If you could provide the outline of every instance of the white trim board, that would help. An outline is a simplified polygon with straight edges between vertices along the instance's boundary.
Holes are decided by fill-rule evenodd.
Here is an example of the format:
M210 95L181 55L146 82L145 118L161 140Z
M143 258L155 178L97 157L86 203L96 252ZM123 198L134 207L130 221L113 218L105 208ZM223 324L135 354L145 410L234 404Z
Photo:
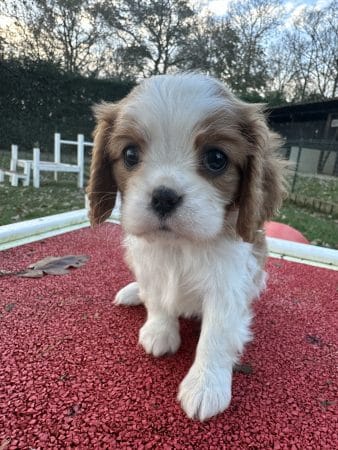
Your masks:
M291 260L297 260L300 262L309 263L317 263L317 265L331 266L332 269L338 270L338 250L326 248L284 240L270 237L267 238L269 251L271 255L274 254L279 255L279 257Z
M89 226L88 213L88 209L83 209L75 211L68 212L36 219L30 220L8 225L0 226L0 251L26 244L57 235ZM338 270L338 250L329 249L320 247L273 238L267 238L269 251L271 256L307 264ZM109 221L119 223L119 209L115 208Z
M0 226L0 251L15 247L65 233L71 231L90 226L88 218L88 213L87 209L83 209L74 211L48 216L41 218L29 220L7 225ZM118 221L119 215L115 210L109 220L113 222Z

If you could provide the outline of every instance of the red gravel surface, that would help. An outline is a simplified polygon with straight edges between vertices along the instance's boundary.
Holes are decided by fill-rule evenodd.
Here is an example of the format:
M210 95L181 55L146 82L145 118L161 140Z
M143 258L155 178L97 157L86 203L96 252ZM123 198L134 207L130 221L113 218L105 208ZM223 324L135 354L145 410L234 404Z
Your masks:
M0 282L0 448L19 449L267 449L337 449L337 390L335 365L337 314L337 272L274 259L268 261L269 282L267 292L255 303L254 340L247 348L241 360L252 367L252 373L235 373L233 383L233 399L228 411L207 422L201 423L187 419L176 400L177 387L192 363L199 332L199 322L181 321L182 346L176 355L158 359L146 355L137 344L138 331L145 319L144 307L125 308L112 306L112 301L117 290L133 279L122 260L120 227L108 224L97 230L84 229L0 253L0 269L17 271L44 257L71 254L84 254L90 256L89 263L67 275L30 279L2 275Z

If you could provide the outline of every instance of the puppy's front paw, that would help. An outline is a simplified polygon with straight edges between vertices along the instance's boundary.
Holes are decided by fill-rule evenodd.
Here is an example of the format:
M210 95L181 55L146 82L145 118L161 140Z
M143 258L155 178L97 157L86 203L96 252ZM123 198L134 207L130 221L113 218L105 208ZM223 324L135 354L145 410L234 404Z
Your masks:
M147 353L157 357L169 353L174 353L178 350L181 341L179 333L177 320L157 319L151 319L144 324L140 330L139 335L139 344L141 344Z
M178 399L181 403L182 408L191 419L195 418L203 421L223 411L229 406L231 399L231 386L232 374L228 370L219 367L209 368L198 366L194 364L190 369L188 373L181 383L179 388Z
M136 282L132 282L120 290L116 295L114 302L115 305L133 306L142 304L142 301L139 296L139 290L138 283Z

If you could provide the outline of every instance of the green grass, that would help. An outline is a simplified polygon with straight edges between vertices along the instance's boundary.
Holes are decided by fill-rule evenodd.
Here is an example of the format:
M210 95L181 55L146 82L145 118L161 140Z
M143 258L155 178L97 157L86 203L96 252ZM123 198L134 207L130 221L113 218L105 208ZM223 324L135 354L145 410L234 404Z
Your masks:
M8 177L5 178L5 183L0 185L0 226L7 224L46 216L55 214L84 208L85 204L85 190L77 188L77 174L71 173L58 173L58 181L54 181L54 173L42 172L40 179L40 188L37 189L32 186L32 179L30 187L23 187L20 181L18 187L14 187L10 185ZM0 152L0 167L10 167L10 152ZM68 153L63 156L63 162L75 164L76 159L76 155L73 149L69 149ZM22 159L32 159L32 152L20 152L18 156ZM89 159L87 156L85 168L85 186L89 170ZM52 161L54 155L42 153L41 159Z
M287 224L295 228L303 234L312 244L327 247L338 249L338 220L331 217L333 216L312 211L306 208L301 207L289 202L285 202L278 215L274 220Z
M294 192L308 197L319 198L324 201L334 203L338 203L338 178L320 176L322 177L313 177L301 175L296 177ZM290 188L292 185L292 177L290 183Z
M0 225L3 225L16 222L50 215L73 210L84 208L84 189L77 189L77 178L75 174L59 174L59 179L57 182L53 180L53 173L42 176L40 189L36 189L31 186L27 187L18 186L13 188L8 182L0 185Z

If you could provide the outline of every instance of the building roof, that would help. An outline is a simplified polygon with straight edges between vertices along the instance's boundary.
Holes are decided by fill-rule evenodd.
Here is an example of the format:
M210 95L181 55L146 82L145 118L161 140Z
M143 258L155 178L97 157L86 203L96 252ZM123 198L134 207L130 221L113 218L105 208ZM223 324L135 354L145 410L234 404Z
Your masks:
M338 98L314 102L298 103L284 105L282 106L272 107L268 109L269 119L271 122L275 122L283 121L281 122L298 121L308 121L321 119L325 120L329 114L338 114Z

